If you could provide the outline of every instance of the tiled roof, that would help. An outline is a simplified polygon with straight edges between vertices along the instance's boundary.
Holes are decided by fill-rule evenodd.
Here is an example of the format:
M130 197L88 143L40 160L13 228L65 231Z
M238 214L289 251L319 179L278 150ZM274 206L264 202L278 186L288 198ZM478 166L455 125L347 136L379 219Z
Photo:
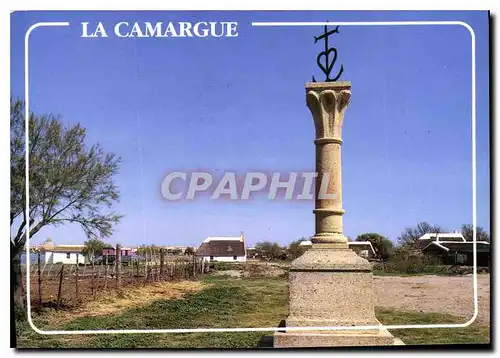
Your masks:
M81 253L83 250L85 246L83 245L56 245L53 250L48 250L46 251L55 252L66 252Z
M198 256L246 256L244 242L237 240L213 240L213 239L208 242L203 242L196 252L197 257Z

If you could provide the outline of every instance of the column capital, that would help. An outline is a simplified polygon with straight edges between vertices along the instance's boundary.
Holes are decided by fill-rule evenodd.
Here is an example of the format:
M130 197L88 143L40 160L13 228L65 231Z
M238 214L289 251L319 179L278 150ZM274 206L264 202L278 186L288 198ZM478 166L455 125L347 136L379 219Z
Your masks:
M308 82L306 85L306 103L312 114L316 131L316 142L320 142L336 141L341 143L342 139L342 126L345 111L350 103L351 93L351 83L348 81L339 81L337 82Z

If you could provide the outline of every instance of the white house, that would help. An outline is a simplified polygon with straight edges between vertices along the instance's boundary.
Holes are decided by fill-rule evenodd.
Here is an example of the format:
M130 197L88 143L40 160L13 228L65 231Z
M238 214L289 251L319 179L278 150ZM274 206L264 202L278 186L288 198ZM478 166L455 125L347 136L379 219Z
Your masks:
M432 242L430 241L434 241L438 243L441 242L466 242L466 240L460 232L455 232L451 233L427 233L421 236L418 240Z
M486 241L476 241L475 246L472 241L467 241L461 233L457 232L451 233L428 233L421 236L418 240L423 242L427 245L423 247L422 252L433 255L439 258L442 263L448 265L459 265L474 266L474 248L476 251L476 262L477 266L486 267L490 267L491 264L490 243Z
M77 262L82 264L85 263L85 257L82 253L85 246L83 245L54 245L51 241L42 245L42 249L45 253L45 264L53 263L76 264Z
M212 237L214 236L207 237L196 251L195 255L201 257L206 261L231 262L246 262L246 258L245 237L243 231L240 236L232 237Z

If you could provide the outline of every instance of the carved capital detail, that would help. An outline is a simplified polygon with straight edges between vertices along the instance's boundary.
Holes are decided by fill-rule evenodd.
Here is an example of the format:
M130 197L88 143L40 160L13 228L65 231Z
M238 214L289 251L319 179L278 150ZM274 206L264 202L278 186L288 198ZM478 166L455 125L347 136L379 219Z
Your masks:
M313 90L309 90L306 95L306 103L312 114L315 125L317 139L334 139L341 142L342 136L342 127L345 110L346 110L350 102L351 94L350 90L346 89L338 90L326 89L321 91Z

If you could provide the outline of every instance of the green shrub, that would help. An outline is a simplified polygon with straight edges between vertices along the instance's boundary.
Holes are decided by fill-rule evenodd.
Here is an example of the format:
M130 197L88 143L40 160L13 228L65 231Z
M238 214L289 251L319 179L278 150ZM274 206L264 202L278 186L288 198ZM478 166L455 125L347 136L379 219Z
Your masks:
M445 266L441 265L438 259L432 256L404 253L400 253L394 257L394 259L386 263L376 263L374 266L374 270L379 270L387 273L404 274L419 274L426 273L431 274L442 273L446 270Z
M238 270L244 270L245 268L245 264L240 263L226 262L211 262L209 267L213 270L217 271Z

